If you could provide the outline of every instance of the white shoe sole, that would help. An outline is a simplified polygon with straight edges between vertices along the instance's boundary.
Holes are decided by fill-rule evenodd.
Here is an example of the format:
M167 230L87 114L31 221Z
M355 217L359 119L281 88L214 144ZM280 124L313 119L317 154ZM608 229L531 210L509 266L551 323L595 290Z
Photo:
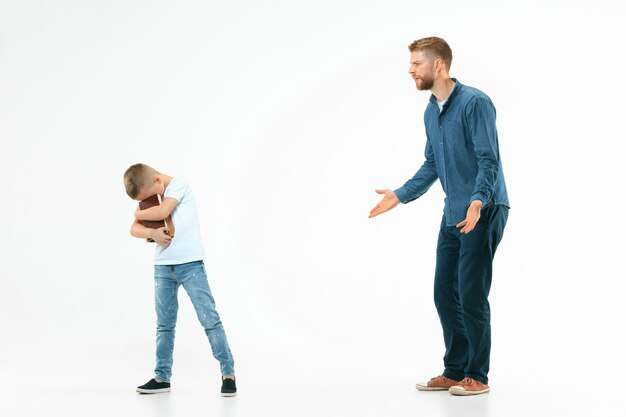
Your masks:
M223 397L234 397L236 396L236 392L234 393L221 393L219 394Z
M448 389L449 388L441 387L430 387L423 383L417 383L416 385L416 389L420 391L447 391Z
M171 391L171 388L151 389L146 389L138 388L135 390L139 393L148 394L162 393Z
M483 394L489 392L491 388L485 388L487 389L477 391L473 391L462 389L456 389L453 387L449 389L449 393L453 395L466 396Z

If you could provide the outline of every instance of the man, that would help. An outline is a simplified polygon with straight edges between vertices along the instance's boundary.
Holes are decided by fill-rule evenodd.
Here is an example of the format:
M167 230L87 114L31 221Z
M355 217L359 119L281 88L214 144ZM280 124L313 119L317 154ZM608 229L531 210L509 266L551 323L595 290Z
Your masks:
M384 197L370 212L370 219L393 208L401 202L407 203L421 197L438 178L446 195L443 217L438 238L434 293L435 303L443 330L445 348L443 374L415 387L421 391L449 390L453 395L474 395L489 392L488 377L491 339L490 328L490 309L488 299L492 275L492 262L508 217L509 204L501 162L495 121L496 111L489 97L479 90L463 85L449 74L453 54L448 44L442 38L430 37L415 41L408 47L411 54L409 71L419 91L430 90L432 94L424 115L427 138L425 153L426 160L414 176L397 190L375 190Z

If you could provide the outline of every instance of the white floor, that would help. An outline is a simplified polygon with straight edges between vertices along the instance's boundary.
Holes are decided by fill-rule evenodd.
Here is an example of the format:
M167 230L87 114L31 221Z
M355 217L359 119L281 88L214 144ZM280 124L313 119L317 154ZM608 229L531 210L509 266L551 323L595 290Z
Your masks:
M4 417L39 416L150 416L159 417L182 416L248 417L257 416L391 416L466 417L563 416L626 415L626 407L616 386L603 384L581 378L577 380L562 380L556 377L548 378L535 387L527 380L511 378L493 385L490 394L473 397L454 397L445 392L417 392L413 387L413 380L393 378L353 379L348 375L338 378L328 378L319 375L309 378L267 377L263 379L239 380L239 395L234 398L221 398L218 393L219 383L208 382L195 374L178 380L169 394L139 395L134 392L134 385L144 381L131 381L124 378L114 382L105 378L68 381L54 378L47 379L1 378L0 415Z

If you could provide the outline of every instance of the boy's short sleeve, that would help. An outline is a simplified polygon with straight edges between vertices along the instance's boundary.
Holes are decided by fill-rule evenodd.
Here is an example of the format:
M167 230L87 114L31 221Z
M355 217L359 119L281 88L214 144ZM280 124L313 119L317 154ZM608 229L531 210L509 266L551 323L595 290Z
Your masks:
M188 190L188 184L186 180L178 178L173 178L170 183L165 190L164 194L164 198L172 198L176 199L179 203L182 201Z
M154 261L155 265L175 265L202 260L204 259L204 252L194 195L188 181L182 178L174 177L166 187L163 196L165 199L170 198L177 200L177 204L171 213L171 218L175 228L175 232L174 236L168 245L156 245Z

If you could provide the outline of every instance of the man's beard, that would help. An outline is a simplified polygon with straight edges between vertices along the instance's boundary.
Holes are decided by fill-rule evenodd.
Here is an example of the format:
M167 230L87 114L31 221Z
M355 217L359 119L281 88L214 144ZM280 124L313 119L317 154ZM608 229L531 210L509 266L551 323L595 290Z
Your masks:
M434 79L433 77L425 78L421 78L420 76L419 81L421 81L421 87L417 82L419 80L416 80L416 87L419 91L429 90L433 87L434 83Z

